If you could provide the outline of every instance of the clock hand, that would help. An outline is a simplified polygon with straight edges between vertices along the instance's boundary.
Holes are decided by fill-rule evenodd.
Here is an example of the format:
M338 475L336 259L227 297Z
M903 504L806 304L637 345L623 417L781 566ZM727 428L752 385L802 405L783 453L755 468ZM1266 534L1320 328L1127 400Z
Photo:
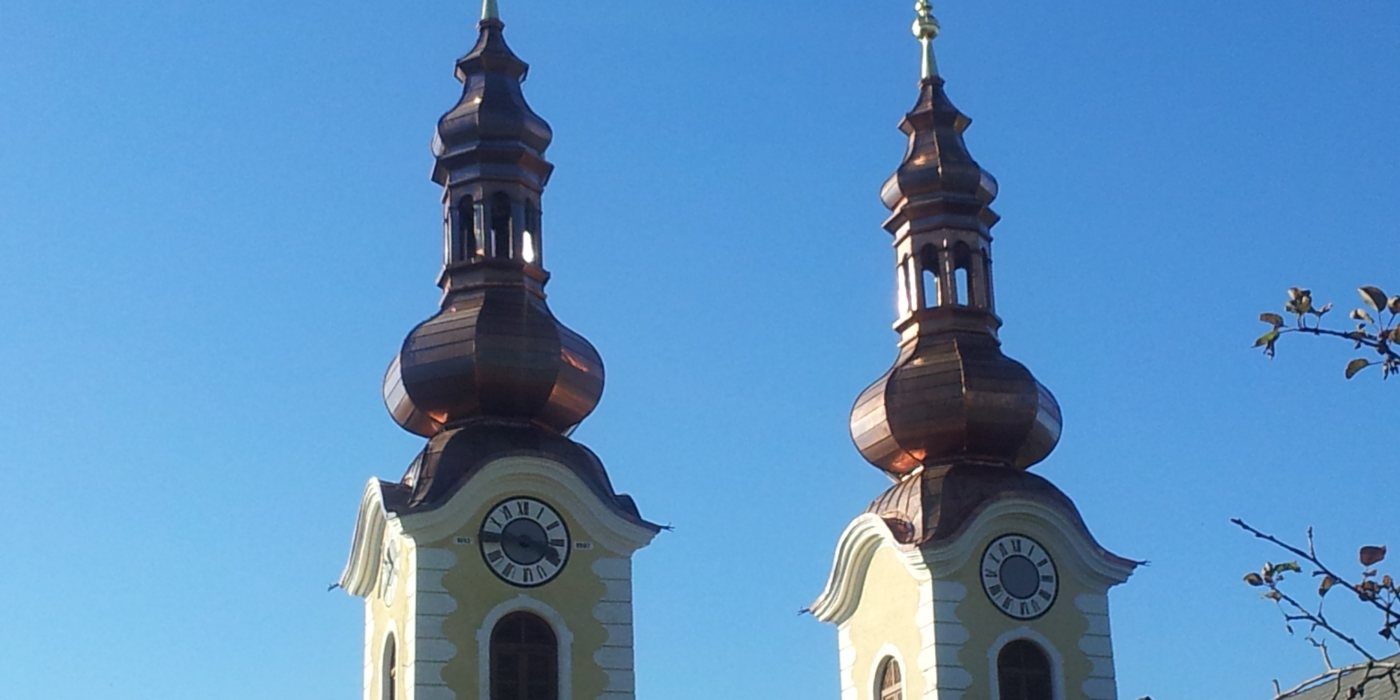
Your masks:
M503 540L502 534L482 531L480 535L481 541L484 543L501 543Z

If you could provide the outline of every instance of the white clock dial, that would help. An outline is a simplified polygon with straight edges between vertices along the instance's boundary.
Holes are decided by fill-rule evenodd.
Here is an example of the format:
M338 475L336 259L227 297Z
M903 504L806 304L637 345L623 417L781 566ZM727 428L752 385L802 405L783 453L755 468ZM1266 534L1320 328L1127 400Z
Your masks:
M989 544L983 555L981 563L981 578L984 590L991 601L997 608L1010 617L1026 620L1039 617L1047 612L1055 602L1058 591L1058 574L1051 554L1035 540L1021 534L1009 534L998 537Z
M529 497L512 497L494 505L483 520L479 533L481 553L488 567L502 580L519 587L535 587L549 582L561 573L568 559L572 545L567 525L554 508L540 500Z

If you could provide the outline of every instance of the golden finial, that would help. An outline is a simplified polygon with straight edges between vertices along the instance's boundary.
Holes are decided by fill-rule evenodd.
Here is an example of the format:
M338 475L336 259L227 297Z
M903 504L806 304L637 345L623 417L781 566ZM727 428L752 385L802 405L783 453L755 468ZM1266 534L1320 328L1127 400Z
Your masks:
M483 0L482 13L482 20L499 20L500 16L498 7L497 0Z
M917 0L915 7L918 16L912 27L913 34L920 40L923 50L921 78L925 79L937 76L938 72L932 42L939 35L940 25L933 15L931 0Z

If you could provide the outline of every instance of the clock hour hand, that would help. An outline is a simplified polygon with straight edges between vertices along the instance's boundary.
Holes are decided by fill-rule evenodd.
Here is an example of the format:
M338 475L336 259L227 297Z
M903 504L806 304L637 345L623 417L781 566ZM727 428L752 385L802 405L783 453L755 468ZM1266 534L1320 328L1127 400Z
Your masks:
M480 534L480 538L483 543L501 543L504 539L501 533L497 533L482 531Z

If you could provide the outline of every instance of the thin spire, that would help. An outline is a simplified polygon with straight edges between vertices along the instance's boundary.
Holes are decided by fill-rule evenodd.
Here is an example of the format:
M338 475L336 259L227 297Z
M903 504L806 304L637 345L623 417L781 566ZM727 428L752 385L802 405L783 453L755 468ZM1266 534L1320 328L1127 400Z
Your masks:
M922 63L921 78L926 79L938 76L938 70L933 48L933 40L939 35L940 25L932 13L932 6L930 0L917 0L915 7L918 17L913 23L912 30L915 37L919 39L922 46Z
M483 0L481 20L499 20L500 18L497 0Z

